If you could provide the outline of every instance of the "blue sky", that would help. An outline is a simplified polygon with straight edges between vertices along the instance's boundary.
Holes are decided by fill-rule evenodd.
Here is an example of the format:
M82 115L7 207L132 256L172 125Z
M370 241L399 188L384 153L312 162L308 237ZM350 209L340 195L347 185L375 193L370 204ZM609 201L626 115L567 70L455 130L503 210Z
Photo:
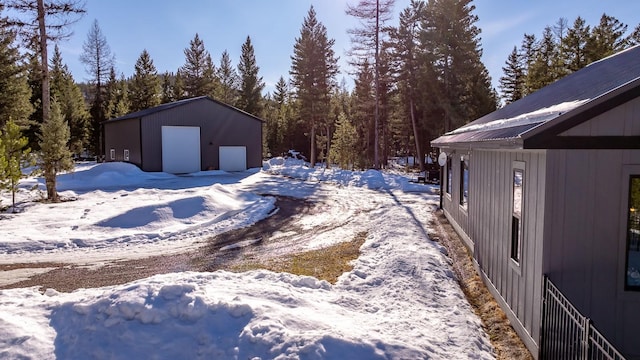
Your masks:
M86 15L73 26L74 36L59 44L64 62L68 65L77 81L86 81L89 77L79 59L90 26L96 19L116 59L116 71L127 76L133 75L135 62L144 48L149 52L159 72L170 71L175 72L185 61L183 52L197 32L217 65L223 50L229 51L233 63L237 64L241 47L247 36L251 36L260 73L267 85L266 90L270 92L280 76L288 78L294 41L311 4L315 7L318 19L327 27L329 37L335 39L334 51L340 58L340 65L349 87L352 83L346 63L345 51L351 46L346 30L357 25L355 20L345 15L346 2L354 4L358 0L184 0L179 2L174 0L141 1L137 0L86 0ZM514 45L519 45L525 33L533 33L539 36L546 25L552 25L561 17L567 18L570 26L578 15L583 17L589 25L596 25L603 13L614 16L629 26L629 32L640 22L640 0L476 0L474 3L479 20L476 25L482 29L483 61L489 70L495 87L502 72L501 68ZM396 14L408 6L410 0L396 0L395 10ZM397 15L391 25L397 25Z

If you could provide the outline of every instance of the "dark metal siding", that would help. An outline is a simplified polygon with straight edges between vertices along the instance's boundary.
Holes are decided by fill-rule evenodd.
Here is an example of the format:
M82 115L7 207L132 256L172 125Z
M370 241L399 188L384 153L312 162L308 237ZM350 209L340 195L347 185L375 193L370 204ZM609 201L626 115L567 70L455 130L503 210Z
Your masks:
M142 163L142 159L140 139L140 120L134 118L111 123L105 124L104 128L105 136L105 149L106 161L120 161L124 161L124 149L129 149L129 162L141 167ZM116 160L111 160L110 155L110 149L115 149L116 155Z
M247 146L247 167L252 168L262 166L262 122L248 115L205 98L199 101L194 101L181 106L154 113L144 117L142 121L143 171L162 171L162 157L161 130L162 126L196 126L201 128L201 170L219 169L219 146Z
M640 293L624 291L624 272L626 241L625 209L629 197L623 185L629 179L625 169L631 167L640 173L640 150L548 150L547 203L545 239L545 255L544 271L580 312L592 319L595 325L608 340L629 358L640 357L640 345L636 337L640 330Z

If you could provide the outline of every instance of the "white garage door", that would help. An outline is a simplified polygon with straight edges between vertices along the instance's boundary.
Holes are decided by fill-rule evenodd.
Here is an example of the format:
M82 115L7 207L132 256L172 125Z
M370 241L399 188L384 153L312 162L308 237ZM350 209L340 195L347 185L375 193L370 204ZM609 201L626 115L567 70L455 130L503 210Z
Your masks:
M189 173L196 172L201 170L200 148L200 127L172 126L162 126L162 167L164 172L177 174L182 173Z
M220 170L229 171L243 171L247 169L246 164L246 146L220 146L219 151L219 166Z

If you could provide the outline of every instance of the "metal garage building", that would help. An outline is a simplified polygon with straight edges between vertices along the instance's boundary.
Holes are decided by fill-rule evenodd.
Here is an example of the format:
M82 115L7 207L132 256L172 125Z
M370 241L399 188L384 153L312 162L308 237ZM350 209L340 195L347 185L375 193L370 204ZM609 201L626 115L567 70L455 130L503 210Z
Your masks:
M262 120L238 109L204 96L168 103L103 122L104 132L106 161L122 161L135 164L145 171L162 171L172 173L187 173L208 170L240 171L255 167L260 167L262 163Z

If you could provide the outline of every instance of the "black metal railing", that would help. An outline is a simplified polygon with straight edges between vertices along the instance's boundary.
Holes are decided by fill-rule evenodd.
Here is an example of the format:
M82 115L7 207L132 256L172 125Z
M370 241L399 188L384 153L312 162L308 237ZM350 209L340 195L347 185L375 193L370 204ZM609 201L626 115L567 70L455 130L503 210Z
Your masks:
M582 315L558 289L545 275L544 282L544 298L543 321L540 358L554 360L578 360L582 359L589 360L626 360L623 356L594 326L590 319Z

